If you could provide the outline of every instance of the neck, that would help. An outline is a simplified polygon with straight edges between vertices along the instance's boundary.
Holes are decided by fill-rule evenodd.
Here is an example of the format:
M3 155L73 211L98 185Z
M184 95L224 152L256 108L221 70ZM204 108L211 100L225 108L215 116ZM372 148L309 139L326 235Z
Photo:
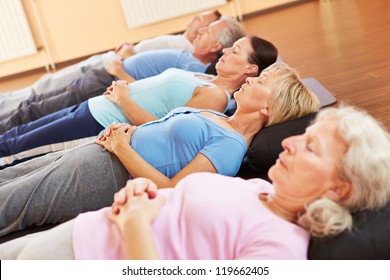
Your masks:
M234 75L227 76L223 76L218 74L218 75L211 80L214 84L228 91L231 95L240 88L243 83L245 82L246 76L241 76L243 75L237 76L232 76Z
M267 117L259 112L253 112L249 113L241 112L238 108L232 116L227 119L227 121L234 130L242 135L245 139L249 147L255 134L261 130L265 124Z
M276 215L290 222L295 223L296 223L297 219L297 213L295 213L282 206L277 200L273 198L269 199L268 195L260 194L259 197L260 201L264 204L264 206Z
M203 63L205 65L214 61L218 56L214 53L208 53L206 54L200 53L195 50L192 54L193 54L193 56Z

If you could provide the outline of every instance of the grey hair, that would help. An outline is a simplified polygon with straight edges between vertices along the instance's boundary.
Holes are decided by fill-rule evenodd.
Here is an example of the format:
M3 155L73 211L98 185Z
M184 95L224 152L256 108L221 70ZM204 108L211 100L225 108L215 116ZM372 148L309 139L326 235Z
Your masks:
M243 26L237 21L230 17L226 16L221 16L219 20L223 21L226 25L227 23L227 28L223 28L217 35L218 41L222 46L222 48L227 48L233 46L234 43L239 39L246 36Z
M307 229L315 236L319 237L337 234L346 229L352 229L352 221L351 212L366 210L371 210L382 207L390 200L390 136L382 124L362 110L342 104L339 108L328 108L319 112L315 121L328 120L334 120L338 122L338 133L349 148L337 168L340 179L351 183L352 187L352 193L344 200L335 202L329 199L322 198L308 205L305 214L298 219L298 223Z

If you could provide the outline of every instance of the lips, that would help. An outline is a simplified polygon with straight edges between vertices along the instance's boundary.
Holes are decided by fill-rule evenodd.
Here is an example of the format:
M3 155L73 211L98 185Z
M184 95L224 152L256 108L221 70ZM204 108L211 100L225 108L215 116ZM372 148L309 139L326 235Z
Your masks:
M243 89L241 88L239 88L239 90L238 88L234 94L242 94L243 93Z
M277 161L283 168L287 170L287 167L284 162L279 155L279 159L278 157Z

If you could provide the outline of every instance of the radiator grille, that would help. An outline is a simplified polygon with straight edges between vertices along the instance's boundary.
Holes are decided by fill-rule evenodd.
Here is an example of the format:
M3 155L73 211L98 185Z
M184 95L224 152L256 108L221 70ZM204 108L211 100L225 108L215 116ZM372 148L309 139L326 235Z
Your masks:
M226 4L227 0L121 0L122 6L128 27L131 28L137 27L166 20L172 18L200 11L209 9Z
M37 51L22 5L20 0L0 0L0 62L2 62L30 55L35 54Z

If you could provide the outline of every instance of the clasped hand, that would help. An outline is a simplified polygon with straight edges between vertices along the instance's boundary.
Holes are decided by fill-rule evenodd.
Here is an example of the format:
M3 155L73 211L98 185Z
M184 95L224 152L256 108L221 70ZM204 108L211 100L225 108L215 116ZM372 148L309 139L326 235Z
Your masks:
M115 148L119 145L129 145L132 135L136 129L136 127L125 123L115 123L106 128L103 134L98 137L95 142L102 147L110 152L115 154Z
M123 62L120 60L115 60L111 62L106 66L105 65L105 70L111 75L116 76L123 71L124 71L123 66Z
M107 88L107 90L102 94L111 101L119 105L120 105L121 101L129 97L129 90L127 81L121 80L117 80L119 81L114 81L111 86Z
M116 47L114 51L122 57L122 60L133 55L134 55L133 46L134 48L133 44L132 44L128 42L125 42Z
M114 201L112 205L112 210L109 216L110 220L116 223L122 231L128 220L133 218L137 219L146 219L149 223L153 222L162 206L165 204L165 198L157 195L157 185L150 180L145 178L136 178L127 182L126 186L117 192L114 196Z

